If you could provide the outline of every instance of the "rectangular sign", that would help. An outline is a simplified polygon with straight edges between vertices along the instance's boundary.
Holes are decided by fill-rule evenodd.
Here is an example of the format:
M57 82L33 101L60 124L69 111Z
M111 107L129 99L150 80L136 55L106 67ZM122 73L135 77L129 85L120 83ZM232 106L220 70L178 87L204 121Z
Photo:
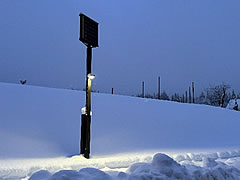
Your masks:
M85 15L81 13L80 14L80 38L79 40L83 42L86 46L94 47L98 47L98 23L93 20Z

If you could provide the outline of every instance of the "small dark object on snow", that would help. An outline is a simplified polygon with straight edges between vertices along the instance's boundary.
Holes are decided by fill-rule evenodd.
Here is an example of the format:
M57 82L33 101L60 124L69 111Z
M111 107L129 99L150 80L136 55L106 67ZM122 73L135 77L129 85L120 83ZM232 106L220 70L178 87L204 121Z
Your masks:
M27 80L20 80L20 83L24 85L25 83L26 85Z
M238 111L238 107L237 100L235 100L235 104L233 108L234 110Z

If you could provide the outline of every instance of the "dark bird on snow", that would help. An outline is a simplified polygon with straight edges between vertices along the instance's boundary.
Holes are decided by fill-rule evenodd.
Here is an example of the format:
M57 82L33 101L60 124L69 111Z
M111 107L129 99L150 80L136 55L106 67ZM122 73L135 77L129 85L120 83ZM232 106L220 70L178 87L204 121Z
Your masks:
M27 80L20 80L20 83L24 85L25 83L26 85Z

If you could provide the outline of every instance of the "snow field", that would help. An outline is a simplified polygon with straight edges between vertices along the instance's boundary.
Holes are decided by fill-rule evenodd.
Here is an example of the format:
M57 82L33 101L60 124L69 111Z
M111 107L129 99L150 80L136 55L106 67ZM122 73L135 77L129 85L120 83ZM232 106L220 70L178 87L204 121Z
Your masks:
M239 148L239 141L240 113L235 111L221 108L195 104L186 104L133 97L103 94L93 94L92 101L92 109L93 113L91 127L91 155L98 155L157 150L170 149L168 150L209 149L234 148ZM0 95L0 112L1 116L0 123L0 159L9 158L28 158L49 157L70 156L79 154L80 128L80 117L81 109L85 103L85 93L71 90L64 90L0 83L0 89L2 93Z
M202 105L177 103L173 102L105 94L93 94L92 98L93 112L91 128L91 157L89 161L79 155L80 127L80 112L85 103L85 93L71 90L64 90L0 83L0 116L0 179L63 179L147 179L240 179L239 173L240 165L239 137L240 113L232 110Z

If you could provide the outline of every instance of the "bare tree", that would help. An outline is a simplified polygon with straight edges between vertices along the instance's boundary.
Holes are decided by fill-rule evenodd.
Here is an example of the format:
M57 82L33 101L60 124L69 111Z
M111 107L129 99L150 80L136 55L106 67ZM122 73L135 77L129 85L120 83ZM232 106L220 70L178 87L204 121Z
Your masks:
M198 99L198 103L201 104L206 104L206 97L204 93L205 92L201 92L201 93Z
M227 90L230 89L230 85L223 83L222 84L214 86L210 86L210 87L206 89L206 98L209 104L212 105L216 106L225 107L227 104L227 98L228 100L227 94Z

